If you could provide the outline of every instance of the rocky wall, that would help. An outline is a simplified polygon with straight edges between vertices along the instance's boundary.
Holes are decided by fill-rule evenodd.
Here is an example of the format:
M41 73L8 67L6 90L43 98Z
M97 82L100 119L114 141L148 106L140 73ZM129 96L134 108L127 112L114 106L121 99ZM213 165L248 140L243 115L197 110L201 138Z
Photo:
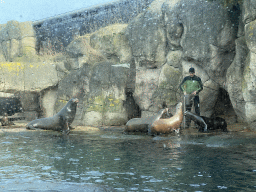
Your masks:
M96 126L111 125L124 125L130 118L155 114L165 102L168 107L172 107L183 98L178 85L187 74L190 67L194 67L197 75L201 78L205 88L200 93L201 115L210 116L217 114L216 109L226 112L226 105L235 112L238 121L249 123L254 129L256 117L254 112L255 108L255 50L255 22L256 14L254 10L254 1L247 0L241 5L237 4L229 7L225 7L217 1L191 0L155 0L142 12L127 23L117 23L86 34L79 34L67 43L65 50L60 54L54 53L53 57L47 58L48 54L35 54L31 59L13 51L16 46L11 46L0 49L0 56L3 60L0 64L2 74L0 87L2 92L19 92L24 94L23 103L29 106L28 101L36 101L33 109L27 108L27 111L37 111L38 115L45 116L51 116L60 110L71 97L76 97L80 100L74 125L92 125ZM2 45L18 40L20 48L25 46L22 36L8 35L8 38L2 38ZM1 26L0 34L7 30L12 31L23 24L11 22ZM225 94L225 98L229 103L220 102L222 96L219 94ZM17 27L10 28L11 24ZM7 52L11 56L6 57Z

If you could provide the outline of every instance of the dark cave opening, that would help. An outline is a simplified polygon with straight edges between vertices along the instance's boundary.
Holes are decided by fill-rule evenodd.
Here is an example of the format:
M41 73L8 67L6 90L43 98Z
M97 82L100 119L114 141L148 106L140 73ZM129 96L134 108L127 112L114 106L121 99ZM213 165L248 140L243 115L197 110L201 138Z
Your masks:
M229 94L228 93L225 89L221 88L220 87L218 95L217 100L214 107L214 113L211 115L214 117L221 116L225 117L232 116L236 118L236 114L232 105Z
M141 116L141 111L139 107L136 103L133 97L133 93L131 92L126 92L126 100L124 102L124 106L127 112L128 117L128 121L129 120L133 118L140 118Z

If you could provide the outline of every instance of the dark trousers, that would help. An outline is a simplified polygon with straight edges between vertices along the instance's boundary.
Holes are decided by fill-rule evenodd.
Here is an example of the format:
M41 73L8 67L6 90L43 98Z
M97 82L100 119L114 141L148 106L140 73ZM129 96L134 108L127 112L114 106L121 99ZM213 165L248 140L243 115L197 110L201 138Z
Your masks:
M194 96L192 104L188 106L186 106L186 111L191 111L192 107L193 103L194 104L195 112L196 115L200 116L200 109L199 102L200 104L199 100L199 96L197 95L195 96ZM186 128L188 128L190 126L191 120L189 117L186 117Z

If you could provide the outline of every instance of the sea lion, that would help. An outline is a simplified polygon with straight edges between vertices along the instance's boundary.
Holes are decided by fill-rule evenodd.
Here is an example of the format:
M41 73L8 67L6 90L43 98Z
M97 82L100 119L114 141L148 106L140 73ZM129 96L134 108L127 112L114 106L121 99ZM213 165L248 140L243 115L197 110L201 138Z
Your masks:
M7 112L6 114L5 112L3 118L2 116L1 122L2 126L6 126L13 125L15 124L9 120Z
M212 130L221 129L223 131L227 131L227 124L225 120L226 119L220 118L222 117L217 117L211 118L203 116L199 116L195 114L188 111L187 111L183 114L190 117L199 127L199 131L203 131L206 132L208 130Z
M183 119L182 104L183 103L179 102L176 107L176 111L175 115L169 118L165 119L159 119L155 120L149 128L148 133L152 135L162 134L166 134L171 132L174 131L178 132L180 127L180 125Z
M152 122L153 122L159 119L164 113L168 113L168 108L163 108L165 109L161 109L155 116L152 116L144 118L134 118L129 120L126 124L124 132L148 132L148 126L152 124Z
M26 128L29 129L43 129L50 130L61 131L67 134L69 134L71 128L70 126L73 121L75 117L77 104L80 101L76 98L72 98L74 99L70 99L66 105L55 115L52 117L37 119L32 121L27 124Z

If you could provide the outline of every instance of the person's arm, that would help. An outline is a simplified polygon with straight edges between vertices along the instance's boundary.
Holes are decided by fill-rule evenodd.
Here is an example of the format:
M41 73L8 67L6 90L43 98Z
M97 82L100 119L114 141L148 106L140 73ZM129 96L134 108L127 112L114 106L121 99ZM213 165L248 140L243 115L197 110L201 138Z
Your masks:
M196 92L197 94L203 90L203 85L200 77L198 77L198 81L199 85L198 91L197 89Z
M180 86L179 86L181 91L185 94L186 94L185 87L184 89L184 84L186 80L186 76L181 83Z

